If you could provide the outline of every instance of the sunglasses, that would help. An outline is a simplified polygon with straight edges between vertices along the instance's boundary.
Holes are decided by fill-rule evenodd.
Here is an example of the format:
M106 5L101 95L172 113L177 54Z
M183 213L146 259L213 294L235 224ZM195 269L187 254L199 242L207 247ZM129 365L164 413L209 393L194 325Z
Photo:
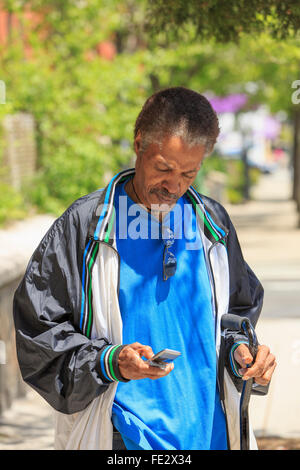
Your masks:
M173 253L169 252L170 247L174 244L174 233L167 227L162 227L162 239L164 244L163 263L163 278L165 282L169 277L170 277L174 276L177 266L177 262L176 258Z

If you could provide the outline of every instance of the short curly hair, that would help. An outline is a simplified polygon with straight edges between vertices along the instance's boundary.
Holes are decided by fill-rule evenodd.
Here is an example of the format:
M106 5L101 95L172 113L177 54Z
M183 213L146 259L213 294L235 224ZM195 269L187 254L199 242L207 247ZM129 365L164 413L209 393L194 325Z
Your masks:
M172 87L160 91L149 97L144 104L135 122L134 135L135 139L140 131L141 135L141 153L142 155L150 143L156 142L161 145L163 138L168 135L175 135L181 137L186 144L190 147L201 145L205 146L205 156L209 155L212 151L215 143L220 132L218 117L206 97L195 91L182 87Z

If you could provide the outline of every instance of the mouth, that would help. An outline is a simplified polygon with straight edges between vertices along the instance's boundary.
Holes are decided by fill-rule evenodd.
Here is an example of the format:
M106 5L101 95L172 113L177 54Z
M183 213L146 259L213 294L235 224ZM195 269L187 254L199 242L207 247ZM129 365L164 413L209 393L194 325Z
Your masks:
M178 198L177 196L172 196L168 194L162 193L158 191L155 191L155 194L159 201L163 202L170 205L176 203L176 202Z

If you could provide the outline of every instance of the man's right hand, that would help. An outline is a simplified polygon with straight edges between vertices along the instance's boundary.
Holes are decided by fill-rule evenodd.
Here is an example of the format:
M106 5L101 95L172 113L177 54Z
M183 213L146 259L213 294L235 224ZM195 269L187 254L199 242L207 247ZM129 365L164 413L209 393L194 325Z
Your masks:
M168 363L165 369L161 369L158 367L150 366L147 362L142 359L143 355L146 359L150 359L154 354L151 347L135 342L136 343L129 344L124 347L120 353L118 360L119 371L125 379L134 380L149 378L154 380L168 375L174 368L174 363Z

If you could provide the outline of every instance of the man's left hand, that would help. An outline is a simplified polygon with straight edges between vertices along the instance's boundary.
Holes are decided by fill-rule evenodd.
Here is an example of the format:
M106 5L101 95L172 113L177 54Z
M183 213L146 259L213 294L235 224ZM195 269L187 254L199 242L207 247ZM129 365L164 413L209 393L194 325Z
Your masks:
M259 344L255 362L248 369L247 366L253 362L253 358L246 344L240 344L234 352L234 358L242 368L238 371L242 375L243 380L247 380L253 377L255 382L261 385L267 385L270 381L276 366L276 359L274 355L270 353L270 348L265 345L260 345Z

